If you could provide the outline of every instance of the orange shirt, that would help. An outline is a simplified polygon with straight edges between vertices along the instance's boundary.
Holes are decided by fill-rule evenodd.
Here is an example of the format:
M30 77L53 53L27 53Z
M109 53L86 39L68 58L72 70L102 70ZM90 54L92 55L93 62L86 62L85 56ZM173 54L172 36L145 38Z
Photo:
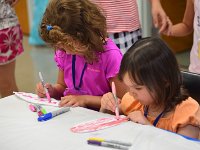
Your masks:
M105 16L106 16L107 25L107 29L108 33L116 33L126 31L132 32L130 31L135 31L140 28L140 24L138 10L137 1L135 0L92 0L92 1L102 8Z
M177 105L174 112L169 114L167 117L161 118L159 120L156 126L159 128L167 130L174 132L178 132L177 131L179 127L183 127L189 124L200 128L200 108L198 102L193 99L190 96L189 98L181 103L182 104ZM121 106L122 112L127 115L132 112L138 110L142 111L143 114L144 112L144 105L143 105L138 101L133 98L129 93L126 93L122 99ZM148 115L147 118L152 124L156 118L157 117L152 117Z

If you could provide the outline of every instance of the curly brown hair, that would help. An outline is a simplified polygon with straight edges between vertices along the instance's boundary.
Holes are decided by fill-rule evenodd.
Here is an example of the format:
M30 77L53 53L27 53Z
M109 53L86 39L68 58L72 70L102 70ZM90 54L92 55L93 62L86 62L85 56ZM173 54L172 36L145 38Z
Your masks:
M55 46L58 42L71 47L75 51L84 53L83 55L88 62L91 62L97 59L97 52L103 52L104 50L103 46L105 42L107 36L106 19L101 10L97 5L93 3L88 0L51 0L48 5L44 14L39 30L41 38L47 43ZM52 26L52 30L47 30L46 25Z

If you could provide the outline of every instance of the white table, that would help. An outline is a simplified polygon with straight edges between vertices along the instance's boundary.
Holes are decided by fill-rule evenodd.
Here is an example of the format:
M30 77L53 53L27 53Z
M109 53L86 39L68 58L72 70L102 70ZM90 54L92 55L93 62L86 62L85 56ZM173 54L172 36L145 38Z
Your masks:
M0 99L0 150L95 150L102 150L106 149L108 150L111 148L108 148L90 145L87 144L87 139L91 137L99 137L108 139L125 141L130 142L134 145L129 149L138 150L180 150L200 150L200 142L196 142L188 140L180 136L154 127L142 125L137 124L130 121L117 126L94 132L86 133L74 133L70 131L71 127L80 123L92 120L99 118L111 116L109 114L105 114L98 112L79 107L70 109L70 112L65 113L45 122L38 122L36 113L30 111L28 107L28 103L17 98L17 97L13 95L5 98ZM56 108L50 107L45 107L48 111Z

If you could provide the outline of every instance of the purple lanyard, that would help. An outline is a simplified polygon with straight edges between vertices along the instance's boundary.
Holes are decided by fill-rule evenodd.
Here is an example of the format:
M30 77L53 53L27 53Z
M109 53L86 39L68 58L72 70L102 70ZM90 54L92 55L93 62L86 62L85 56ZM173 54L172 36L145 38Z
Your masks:
M87 67L87 63L85 63L83 68L82 71L79 83L78 87L76 86L75 71L76 56L77 55L73 55L72 58L72 75L74 88L77 90L80 90L82 83L83 76L85 71Z

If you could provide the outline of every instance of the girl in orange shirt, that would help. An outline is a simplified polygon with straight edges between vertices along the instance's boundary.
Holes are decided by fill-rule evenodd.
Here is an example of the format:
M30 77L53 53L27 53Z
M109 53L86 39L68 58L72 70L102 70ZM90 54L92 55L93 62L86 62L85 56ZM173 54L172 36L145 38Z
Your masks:
M142 39L135 43L127 52L124 56L122 60L120 68L119 77L129 88L129 91L122 99L119 107L121 112L128 116L129 119L136 123L139 123L145 125L151 125L180 134L194 138L198 138L200 130L200 113L199 104L195 100L188 96L187 92L182 86L182 78L177 61L173 53L163 41L158 38L153 37ZM115 112L115 102L112 93L107 93L102 97L101 102L101 107L100 111L104 112L108 111Z

